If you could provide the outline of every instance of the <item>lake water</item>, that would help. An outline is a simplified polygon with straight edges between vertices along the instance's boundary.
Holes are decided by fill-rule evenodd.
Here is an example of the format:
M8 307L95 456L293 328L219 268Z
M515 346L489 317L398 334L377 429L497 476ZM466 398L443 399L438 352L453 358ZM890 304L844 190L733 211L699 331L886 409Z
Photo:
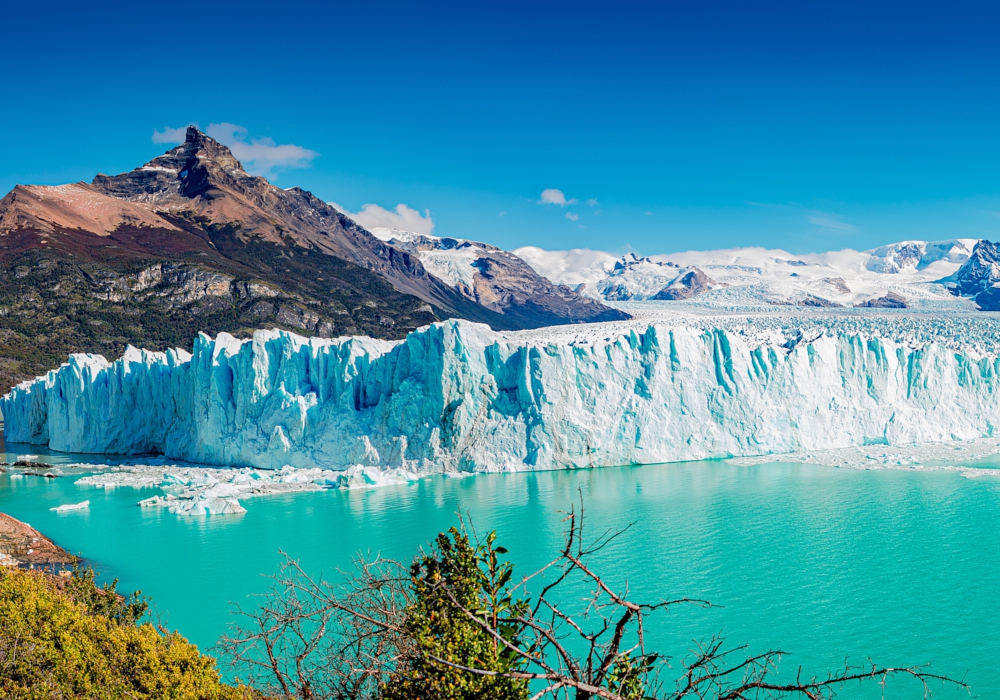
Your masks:
M781 665L788 672L801 663L812 674L869 656L886 665L933 662L932 671L966 677L979 697L1000 697L1000 477L970 479L948 471L865 471L780 463L740 467L718 461L592 470L476 476L463 479L430 478L410 485L363 491L322 491L244 501L249 512L237 516L177 517L162 510L138 508L137 501L158 492L123 488L111 491L76 486L71 479L12 478L0 474L0 510L30 523L70 551L81 553L99 570L121 580L121 590L142 589L172 626L206 649L227 627L229 603L266 589L264 574L275 572L279 548L300 559L307 570L331 574L363 549L406 560L438 532L455 523L457 511L470 512L479 529L496 528L523 573L551 557L562 537L561 513L583 492L592 533L635 523L619 544L598 561L613 582L628 580L635 600L685 596L706 598L724 608L676 608L650 621L651 644L677 659L696 640L721 631L733 643L748 643L755 652L777 647L792 652ZM923 697L914 683L891 683L885 697ZM49 507L91 499L89 511L58 514ZM850 686L841 697L879 697L879 688ZM968 697L963 692L934 687L936 698Z

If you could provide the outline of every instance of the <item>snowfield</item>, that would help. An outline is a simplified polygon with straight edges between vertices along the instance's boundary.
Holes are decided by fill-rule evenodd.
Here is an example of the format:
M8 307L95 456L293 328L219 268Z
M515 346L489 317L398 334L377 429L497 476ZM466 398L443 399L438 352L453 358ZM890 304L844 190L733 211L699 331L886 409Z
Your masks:
M200 335L192 352L154 353L131 348L116 362L81 354L44 377L19 385L1 399L7 441L46 445L58 451L115 454L159 454L191 462L270 469L397 470L418 474L570 468L793 453L878 445L895 446L992 438L1000 420L1000 322L995 314L955 315L868 309L779 314L713 314L697 304L682 301L665 311L663 304L636 304L634 320L503 333L465 321L450 321L419 329L397 343L364 338L308 339L283 331L258 331L248 340Z
M682 269L697 268L724 288L702 294L699 298L720 308L750 303L793 304L824 301L847 308L895 293L911 306L926 301L951 303L956 308L966 308L968 302L951 294L939 281L954 274L971 255L977 240L964 238L938 242L906 241L866 251L846 250L796 255L777 249L749 248L709 251L697 251L642 257L630 254L620 257L605 252L589 250L549 251L534 247L524 247L512 251L542 275L559 284L566 284L594 298L609 301L635 301L651 299L673 281Z

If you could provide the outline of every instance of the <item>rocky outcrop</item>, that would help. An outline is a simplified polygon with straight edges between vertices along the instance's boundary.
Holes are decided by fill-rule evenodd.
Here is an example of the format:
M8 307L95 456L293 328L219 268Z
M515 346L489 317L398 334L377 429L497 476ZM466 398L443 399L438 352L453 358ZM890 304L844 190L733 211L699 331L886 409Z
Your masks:
M823 278L822 282L833 288L837 293L844 294L850 294L851 290L843 278Z
M719 286L715 281L711 279L702 271L695 266L681 273L668 285L662 289L650 299L657 300L678 300L687 299Z
M859 308L895 308L902 309L908 307L905 298L892 292L889 292L882 297L870 299L855 305Z
M0 513L0 567L34 568L53 571L68 569L74 565L77 559L29 525L18 520L4 513Z
M807 294L802 298L795 301L795 305L804 307L825 308L839 308L843 306L842 304L829 300L825 298Z
M667 300L671 301L688 299L710 290L726 286L710 278L698 267L683 267L671 261L662 262L630 253L615 262L613 267L597 285L597 292L604 299L610 301L653 300Z

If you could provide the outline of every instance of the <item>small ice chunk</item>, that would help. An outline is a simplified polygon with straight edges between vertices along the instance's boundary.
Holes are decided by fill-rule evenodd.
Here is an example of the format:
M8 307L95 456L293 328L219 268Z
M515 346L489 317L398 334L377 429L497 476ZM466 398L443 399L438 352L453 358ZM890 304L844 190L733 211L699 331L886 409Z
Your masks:
M209 514L216 515L245 513L246 509L241 506L238 500L231 498L227 499L219 498L201 498L194 500L179 500L170 506L169 511L174 514L189 514L194 515Z
M88 509L90 502L89 500L74 504L66 504L51 508L50 511L60 512L64 512Z

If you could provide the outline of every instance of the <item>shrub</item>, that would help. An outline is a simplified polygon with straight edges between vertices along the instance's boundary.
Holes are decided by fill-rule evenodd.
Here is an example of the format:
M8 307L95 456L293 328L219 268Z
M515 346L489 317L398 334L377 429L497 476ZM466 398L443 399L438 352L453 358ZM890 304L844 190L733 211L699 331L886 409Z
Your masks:
M243 690L221 683L214 661L176 633L169 633L148 623L136 624L135 600L118 598L113 588L97 588L92 575L76 576L67 583L40 572L8 569L0 571L0 696L12 700L65 698L207 700L224 700L249 697ZM101 612L114 613L110 618Z

